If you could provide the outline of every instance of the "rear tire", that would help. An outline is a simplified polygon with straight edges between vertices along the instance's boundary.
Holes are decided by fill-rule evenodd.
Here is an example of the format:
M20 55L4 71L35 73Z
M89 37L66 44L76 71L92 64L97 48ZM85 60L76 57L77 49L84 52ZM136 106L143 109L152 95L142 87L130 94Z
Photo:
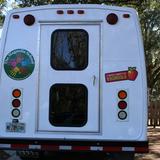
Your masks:
M125 152L123 153L115 153L111 154L111 160L134 160L134 153Z
M42 158L41 157L42 152L36 151L28 151L24 150L22 151L17 151L17 156L18 156L23 160L30 160L34 159L34 160Z

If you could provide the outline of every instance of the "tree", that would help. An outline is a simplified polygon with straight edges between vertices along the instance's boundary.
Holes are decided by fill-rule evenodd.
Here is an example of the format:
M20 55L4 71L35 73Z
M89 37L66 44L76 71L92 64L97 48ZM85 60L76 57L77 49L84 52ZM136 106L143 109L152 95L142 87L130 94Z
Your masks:
M143 2L143 6L138 7L139 14L140 14L142 30L144 41L145 52L146 60L147 71L148 79L148 86L150 90L150 94L156 93L156 95L154 94L154 96L158 96L160 95L160 3L157 1L159 0L150 0Z
M4 19L3 8L4 8L6 4L6 0L0 0L0 25L3 23Z

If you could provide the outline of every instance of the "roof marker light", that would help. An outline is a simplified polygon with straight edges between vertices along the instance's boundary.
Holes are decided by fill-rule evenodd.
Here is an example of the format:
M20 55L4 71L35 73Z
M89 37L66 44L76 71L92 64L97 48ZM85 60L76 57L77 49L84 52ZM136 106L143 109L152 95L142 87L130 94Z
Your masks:
M24 23L29 26L33 25L35 22L35 17L32 15L29 14L25 16L24 19Z
M57 10L57 14L64 14L64 11L62 10Z
M106 19L109 24L111 25L115 25L118 21L118 16L116 14L112 13L110 13L107 17Z
M123 14L123 17L126 18L130 18L130 14Z
M74 11L72 10L67 10L67 14L74 14Z
M21 17L18 15L13 15L13 19L19 19Z
M84 14L84 10L78 10L77 13L80 14Z

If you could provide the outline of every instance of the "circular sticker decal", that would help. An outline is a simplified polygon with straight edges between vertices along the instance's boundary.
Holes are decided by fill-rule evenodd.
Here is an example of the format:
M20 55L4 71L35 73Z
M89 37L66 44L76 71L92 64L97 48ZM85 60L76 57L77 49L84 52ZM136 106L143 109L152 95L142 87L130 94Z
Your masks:
M18 49L11 51L6 57L4 63L4 68L7 75L11 78L15 80L23 80L27 78L31 75L33 71L35 66L35 62L33 57L29 51L22 49Z

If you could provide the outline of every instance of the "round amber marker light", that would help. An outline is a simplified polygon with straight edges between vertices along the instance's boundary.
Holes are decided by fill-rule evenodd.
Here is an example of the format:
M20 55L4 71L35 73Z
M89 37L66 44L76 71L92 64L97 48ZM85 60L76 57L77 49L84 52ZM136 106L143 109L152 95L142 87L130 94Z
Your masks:
M12 95L16 98L20 97L21 95L21 91L19 89L15 89L14 91L13 89Z
M122 90L118 92L118 97L121 99L125 99L127 96L127 92L123 90Z

